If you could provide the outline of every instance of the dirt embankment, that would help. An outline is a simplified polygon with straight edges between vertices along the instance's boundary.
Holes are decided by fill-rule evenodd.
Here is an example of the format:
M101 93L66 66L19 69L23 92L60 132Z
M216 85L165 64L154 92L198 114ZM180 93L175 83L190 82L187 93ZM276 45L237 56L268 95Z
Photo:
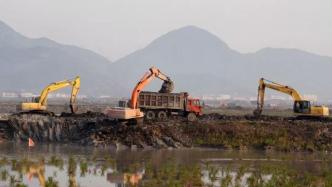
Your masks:
M8 122L8 126L14 130L11 133L14 141L27 141L29 137L38 142L51 142L78 143L83 145L108 146L112 145L117 147L132 148L163 148L172 147L176 148L183 147L190 147L192 144L189 139L182 136L183 135L181 125L170 123L165 124L162 122L159 123L147 122L141 125L129 125L113 120L107 118L101 114L91 113L72 116L53 117L42 115L35 115L28 114L10 116Z
M38 115L25 115L11 116L8 121L7 136L3 140L25 141L30 137L38 142L72 142L84 145L105 146L110 146L134 148L162 148L173 147L175 148L196 146L246 150L252 148L270 150L295 151L332 151L332 122L329 120L322 121L316 120L295 120L290 118L274 117L264 117L257 119L250 116L225 116L217 114L212 114L206 115L196 122L188 122L181 118L164 121L145 122L141 125L135 126L123 124L119 122L110 120L100 114L88 113L76 116L71 116L53 117Z
M332 122L330 119L320 120L300 120L292 118L275 117L263 116L258 119L251 116L237 116L235 117L227 116L210 115L206 116L207 120L202 120L198 123L192 126L186 126L184 132L191 137L194 145L204 146L219 147L244 150L250 148L254 148L268 150L291 151L332 151Z

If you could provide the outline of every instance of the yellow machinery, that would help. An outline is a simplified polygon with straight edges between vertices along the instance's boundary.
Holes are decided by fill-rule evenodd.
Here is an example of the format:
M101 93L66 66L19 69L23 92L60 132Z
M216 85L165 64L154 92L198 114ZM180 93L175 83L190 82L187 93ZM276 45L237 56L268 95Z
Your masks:
M140 181L142 180L145 173L145 168L144 170L136 172L137 173L126 173L116 172L108 173L107 176L107 180L111 183L115 183L117 187L118 186L139 186Z
M310 101L306 100L304 100L300 94L294 89L288 86L286 86L261 78L259 81L258 95L257 102L257 108L254 112L254 115L257 116L261 115L263 108L264 104L265 88L269 88L289 95L293 98L294 102L293 109L294 113L298 114L302 116L324 117L329 116L329 108L324 106L311 106L311 105Z
M143 118L144 116L143 112L138 108L138 98L140 93L146 85L147 85L155 78L159 78L159 79L164 81L164 82L160 91L161 92L168 92L168 93L172 92L173 88L173 83L170 79L169 77L164 74L158 69L154 67L151 67L148 72L144 75L134 88L132 92L129 108L125 107L121 107L109 108L105 110L105 114L113 118L118 119L124 120L135 119Z
M27 175L28 178L31 182L32 178L38 178L39 184L40 187L45 187L46 183L45 178L45 164L42 162L29 162L22 165L22 173Z
M47 109L47 104L48 94L50 93L69 86L72 86L72 89L70 101L70 108L72 113L76 113L78 109L76 103L76 98L80 88L80 77L78 76L75 78L70 80L66 80L49 84L46 88L44 88L39 97L35 98L33 98L33 102L27 103L22 103L21 108L24 111L46 111Z

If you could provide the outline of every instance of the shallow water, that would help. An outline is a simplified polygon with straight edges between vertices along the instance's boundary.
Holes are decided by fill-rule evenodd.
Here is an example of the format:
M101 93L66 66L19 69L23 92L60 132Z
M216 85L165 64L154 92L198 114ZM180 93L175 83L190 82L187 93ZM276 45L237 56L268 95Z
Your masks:
M55 144L45 145L37 145L31 148L24 144L1 144L0 148L1 152L0 169L0 186L82 186L95 186L99 187L106 186L258 186L258 184L267 185L271 183L283 185L277 182L287 179L296 184L306 180L308 184L324 181L326 185L330 178L331 164L330 159L331 153L288 153L253 151L236 151L209 149L154 150L126 150L118 151L113 149L103 148L85 147L74 145L59 145ZM306 185L302 182L300 186Z

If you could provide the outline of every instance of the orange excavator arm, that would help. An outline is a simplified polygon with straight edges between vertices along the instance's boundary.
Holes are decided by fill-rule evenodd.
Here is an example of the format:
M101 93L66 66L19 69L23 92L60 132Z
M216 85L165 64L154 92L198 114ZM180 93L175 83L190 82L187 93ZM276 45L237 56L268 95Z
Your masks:
M131 99L129 104L129 108L125 107L119 107L107 108L104 112L106 115L110 117L115 119L128 120L138 121L144 117L144 113L138 108L138 101L140 92L144 89L144 87L150 83L154 78L158 78L164 81L162 87L159 92L162 93L171 93L173 90L173 83L170 79L169 77L164 74L158 69L152 66L149 70L141 79L136 85L132 92Z
M150 71L146 73L137 84L132 92L130 106L131 108L136 109L138 108L138 104L137 103L140 92L144 89L144 87L150 83L154 78L159 78L159 79L164 81L163 87L165 84L169 84L167 92L171 92L173 89L173 84L170 78L161 72L158 68L154 67L152 67L148 70Z

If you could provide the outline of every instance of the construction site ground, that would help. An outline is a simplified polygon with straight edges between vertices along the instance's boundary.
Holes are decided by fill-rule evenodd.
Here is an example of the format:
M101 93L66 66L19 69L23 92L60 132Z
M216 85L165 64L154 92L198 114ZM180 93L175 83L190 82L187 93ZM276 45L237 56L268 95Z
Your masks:
M79 114L74 115L64 114L57 116L53 116L34 114L6 114L2 111L0 123L0 138L1 142L6 142L10 141L19 142L26 142L30 136L36 143L70 143L88 146L109 147L113 147L116 149L152 149L169 148L202 147L229 149L234 149L244 151L251 149L257 149L269 151L284 151L288 152L295 151L332 151L332 121L330 118L324 119L304 119L300 120L290 115L288 110L273 110L272 115L265 115L259 118L255 118L250 114L251 109L216 109L210 108L206 110L204 115L194 122L188 122L184 117L176 117L163 121L146 121L142 124L136 125L129 125L125 123L110 119L99 112L89 112L85 111Z

